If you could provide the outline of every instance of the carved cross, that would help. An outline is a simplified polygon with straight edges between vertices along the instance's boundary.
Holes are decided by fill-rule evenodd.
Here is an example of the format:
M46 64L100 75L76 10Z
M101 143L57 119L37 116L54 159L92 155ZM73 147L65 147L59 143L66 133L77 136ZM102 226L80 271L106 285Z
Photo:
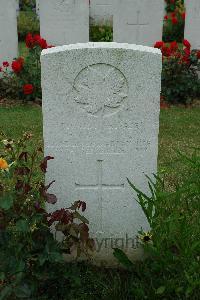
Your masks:
M98 200L100 204L101 202L101 214L102 212L102 191L105 190L120 190L124 188L126 186L123 184L112 184L104 183L103 180L103 160L97 160L97 183L93 185L84 185L76 183L75 182L76 190L97 190L98 194Z
M136 23L129 23L128 21L127 25L132 26L136 26L136 41L138 44L140 35L140 30L141 26L146 26L150 24L148 23L144 23L140 22L140 12L138 9L137 14L137 19Z

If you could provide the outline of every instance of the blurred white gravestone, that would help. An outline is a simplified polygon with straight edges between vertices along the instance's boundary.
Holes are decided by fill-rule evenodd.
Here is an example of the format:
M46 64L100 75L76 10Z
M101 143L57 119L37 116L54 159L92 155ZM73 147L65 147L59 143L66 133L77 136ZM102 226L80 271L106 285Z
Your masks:
M137 233L142 227L146 231L149 227L147 221L140 207L134 199L134 195L127 181L127 177L144 191L148 191L145 174L151 175L157 171L158 136L161 80L162 57L160 50L142 46L113 43L85 43L53 48L43 51L41 56L42 70L43 108L45 154L55 156L54 160L49 163L48 172L46 178L47 182L56 180L53 191L59 199L53 210L63 207L68 207L75 200L85 200L87 204L86 216L90 222L90 231L96 242L97 250L94 261L99 263L110 265L114 264L113 252L112 247L119 247L134 258L138 258L141 254L141 249L137 248Z
M185 39L186 39L191 43L192 49L200 49L200 0L185 0L186 11L185 30Z
M116 0L90 0L90 16L92 23L93 24L97 24L101 25L105 24L108 25L112 25L113 21L113 18L114 8L116 4Z
M17 19L16 4L16 0L0 0L0 65L1 65L3 61L8 61L10 62L13 58L17 57L18 51L18 47L17 26Z
M74 43L81 42L89 42L89 4L88 0L39 0L40 22L40 32L41 36L47 40L48 44L57 45L61 45Z
M164 13L164 0L117 0L117 5L116 3L113 24L113 32L114 36L113 40L116 42L124 42L137 44L149 46L153 46L157 40L162 40L163 21Z

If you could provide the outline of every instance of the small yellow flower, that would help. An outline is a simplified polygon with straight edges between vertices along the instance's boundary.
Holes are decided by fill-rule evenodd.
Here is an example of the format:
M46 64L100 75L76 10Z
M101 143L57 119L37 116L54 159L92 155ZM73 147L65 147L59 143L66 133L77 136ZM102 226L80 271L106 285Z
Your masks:
M35 232L33 231L37 230L37 226L38 225L34 224L31 226L31 232Z
M5 170L9 168L9 166L7 162L7 161L2 158L0 158L0 169Z
M143 232L143 233L139 235L139 239L140 239L142 243L148 243L152 242L152 236L151 232Z

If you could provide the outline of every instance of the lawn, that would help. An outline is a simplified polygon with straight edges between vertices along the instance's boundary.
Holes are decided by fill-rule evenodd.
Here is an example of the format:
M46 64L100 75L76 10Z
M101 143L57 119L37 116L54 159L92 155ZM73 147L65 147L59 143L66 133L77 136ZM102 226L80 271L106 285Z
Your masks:
M200 146L200 108L172 108L165 110L161 110L160 121L159 146L159 158L158 156L159 171L163 173L173 170L174 174L178 175L179 171L177 160L177 156L176 149L188 153L193 152L192 148ZM42 142L42 115L41 108L37 106L26 105L22 106L8 107L0 107L0 130L4 132L8 137L16 139L16 138L20 137L23 132L30 131L34 134L34 140L37 144ZM174 182L174 178L166 178L172 182Z

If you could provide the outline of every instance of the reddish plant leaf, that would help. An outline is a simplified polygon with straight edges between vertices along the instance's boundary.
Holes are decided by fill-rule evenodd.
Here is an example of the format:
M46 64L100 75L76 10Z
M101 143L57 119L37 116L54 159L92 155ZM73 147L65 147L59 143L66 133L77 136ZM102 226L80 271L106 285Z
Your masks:
M28 159L28 152L22 152L19 156L19 160L25 160L26 163Z
M54 194L46 193L45 196L47 202L51 204L55 204L57 202L57 198Z
M30 169L27 167L19 167L15 169L15 175L24 176L24 175L28 175L30 173Z
M42 171L42 172L46 173L47 169L47 162L50 160L54 159L54 157L48 156L44 158L40 165L40 167Z

